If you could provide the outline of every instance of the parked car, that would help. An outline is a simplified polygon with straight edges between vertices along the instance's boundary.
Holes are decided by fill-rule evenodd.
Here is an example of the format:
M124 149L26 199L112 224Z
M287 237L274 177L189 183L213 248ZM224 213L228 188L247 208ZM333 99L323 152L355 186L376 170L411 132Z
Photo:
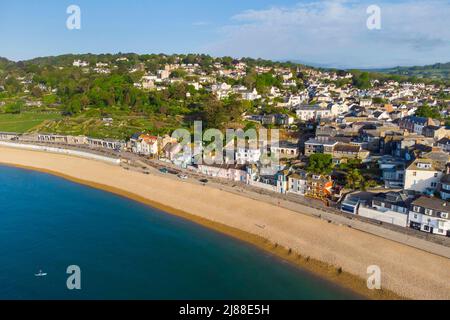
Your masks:
M188 178L188 176L184 174L179 174L178 177L179 178L183 180L189 179Z
M208 179L201 179L199 180L200 182L205 184L209 182Z
M164 174L167 174L168 173L168 169L164 168L159 169L160 172Z

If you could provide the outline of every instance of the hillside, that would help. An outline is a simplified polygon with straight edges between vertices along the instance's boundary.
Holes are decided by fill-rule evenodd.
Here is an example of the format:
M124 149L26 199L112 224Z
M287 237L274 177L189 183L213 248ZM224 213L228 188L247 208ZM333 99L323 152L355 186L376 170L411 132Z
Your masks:
M400 75L404 76L421 78L438 79L450 79L450 62L446 63L437 63L432 65L424 66L402 67L398 67L386 69L371 70L374 71L394 75Z
M180 55L119 53L115 54L98 54L66 55L36 58L31 60L15 62L0 58L0 131L31 132L45 132L125 139L135 133L145 131L161 135L169 133L178 128L192 129L193 120L202 120L205 128L247 128L255 126L254 122L241 115L248 114L260 116L268 114L294 114L290 108L278 108L289 101L291 108L294 103L317 103L309 94L320 95L320 90L335 87L348 93L353 100L358 99L359 90L368 90L376 84L379 89L392 80L400 82L419 82L417 78L395 74L368 72L357 70L326 70L293 63L247 58L237 60L231 57L213 57L201 54L186 54ZM450 86L450 79L420 79L424 83L436 83L436 95L447 97L442 88Z

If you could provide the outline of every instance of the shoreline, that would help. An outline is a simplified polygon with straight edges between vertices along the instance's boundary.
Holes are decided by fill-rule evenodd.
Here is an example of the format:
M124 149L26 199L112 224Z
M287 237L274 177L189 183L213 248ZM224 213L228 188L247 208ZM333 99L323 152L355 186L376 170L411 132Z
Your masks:
M53 163L48 164L49 158L65 159L70 158L79 160L73 157L57 155L50 156L42 152L18 150L10 151L11 156L25 155L30 153L39 154L44 162L47 161L46 166L33 163L32 156L23 161L19 161L12 159L5 161L0 152L0 163L9 166L51 174L73 182L109 192L136 201L165 212L193 222L213 230L241 240L299 267L347 289L363 297L371 299L385 299L434 298L432 297L410 296L404 295L389 288L380 290L369 290L366 286L366 280L361 276L349 271L338 264L331 264L303 251L285 245L282 240L278 242L263 235L250 232L219 221L213 217L207 218L163 203L130 191L126 188L122 189L118 187L85 179L57 168L53 169ZM421 252L420 255L427 255L436 259L443 259L428 253ZM154 178L158 180L168 178L160 177L151 176L141 178ZM350 233L363 233L355 230L345 230ZM115 166L114 170L125 171L120 167ZM109 164L98 164L96 165L114 167ZM445 294L437 298L444 299L448 298ZM392 241L378 239L376 240L388 243ZM372 234L363 237L376 238ZM180 180L171 184L182 184ZM327 226L338 230L338 226ZM408 248L410 252L418 249ZM93 160L83 160L90 162L97 163ZM206 188L213 189L202 185L202 189ZM0 148L4 151L9 149ZM318 220L313 221L319 224ZM227 191L218 191L222 193Z
M27 166L12 164L5 164L0 161L0 165L49 174L66 180L75 183L97 189L141 203L145 205L163 212L191 222L249 244L297 267L312 273L316 276L331 282L364 298L371 299L392 299L399 300L404 298L388 290L374 291L369 291L364 285L364 280L349 273L344 271L338 273L338 268L307 256L307 257L295 252L289 252L289 249L281 246L266 239L250 233L216 222L196 216L191 214L147 199L132 193L116 188L97 183L79 179L50 170Z

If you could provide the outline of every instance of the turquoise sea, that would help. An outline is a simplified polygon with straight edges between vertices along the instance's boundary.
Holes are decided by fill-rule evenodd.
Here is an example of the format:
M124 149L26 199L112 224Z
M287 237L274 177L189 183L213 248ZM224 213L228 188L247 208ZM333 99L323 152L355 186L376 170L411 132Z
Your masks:
M0 166L0 299L348 299L357 298L354 294L257 249L250 245L136 202L102 191L67 181L61 178L38 172L4 166ZM66 272L68 265L78 265L81 270L81 290L67 290L66 281L69 276ZM40 270L48 274L43 278L34 276Z

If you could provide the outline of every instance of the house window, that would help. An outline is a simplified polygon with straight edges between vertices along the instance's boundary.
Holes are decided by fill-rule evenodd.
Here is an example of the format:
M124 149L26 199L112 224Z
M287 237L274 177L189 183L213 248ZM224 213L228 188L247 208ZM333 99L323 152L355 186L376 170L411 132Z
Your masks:
M414 206L413 209L414 212L420 213L420 207L416 206Z
M441 214L441 218L443 218L448 219L449 215L450 214L442 212Z
M413 176L417 176L417 172L413 172Z
M435 173L434 176L436 179L438 177L438 173Z
M418 219L418 215L416 214L414 214L414 219Z
M432 215L433 214L433 210L429 209L425 209L425 214L428 215Z
M433 188L437 187L437 183L436 182L432 182L431 185L432 189Z

